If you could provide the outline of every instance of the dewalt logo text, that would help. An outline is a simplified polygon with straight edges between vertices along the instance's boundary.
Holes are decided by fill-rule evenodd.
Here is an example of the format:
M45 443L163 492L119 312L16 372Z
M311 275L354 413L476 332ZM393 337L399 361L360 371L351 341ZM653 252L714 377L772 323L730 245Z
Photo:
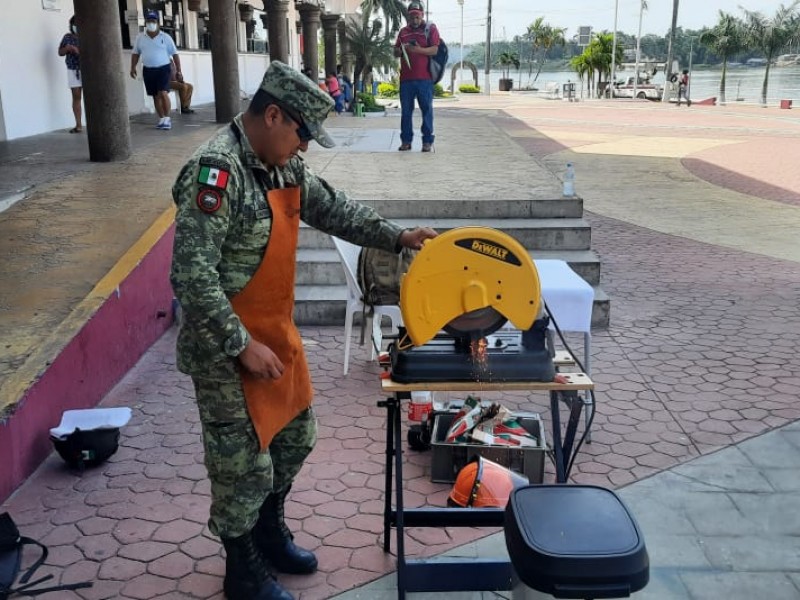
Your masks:
M478 240L473 240L471 248L473 251L505 261L509 251L507 249L497 246Z

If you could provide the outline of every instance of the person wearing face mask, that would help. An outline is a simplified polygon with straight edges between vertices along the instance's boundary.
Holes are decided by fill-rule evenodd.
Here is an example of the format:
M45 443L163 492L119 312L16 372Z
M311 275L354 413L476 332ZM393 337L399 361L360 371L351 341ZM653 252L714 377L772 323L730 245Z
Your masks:
M182 82L183 78L180 61L175 44L170 36L159 30L157 11L149 10L145 12L145 31L138 35L132 48L130 74L135 80L137 76L136 68L140 55L143 63L142 74L147 94L153 97L155 109L159 119L156 129L171 130L171 118L169 117L171 106L169 94L172 61L175 65L175 77L177 81Z
M82 130L82 111L81 107L82 93L82 85L80 71L79 45L78 31L74 15L69 19L69 32L64 35L60 43L58 50L58 54L65 57L68 79L68 85L71 91L72 99L72 109L75 121L75 127L69 130L70 133L80 133Z
M404 247L417 248L437 233L429 228L406 229L379 216L374 210L351 199L311 171L300 156L312 140L327 148L335 145L323 125L335 101L311 79L279 61L272 61L246 111L198 148L177 176L172 192L177 209L170 281L184 314L177 342L177 368L192 377L202 428L206 467L211 484L210 531L220 537L226 550L226 570L223 587L227 600L290 600L294 597L274 579L274 573L311 574L318 566L316 555L296 545L283 517L292 482L315 444L317 425L312 403L313 391L301 337L293 321L295 258L300 222L357 244L398 252Z

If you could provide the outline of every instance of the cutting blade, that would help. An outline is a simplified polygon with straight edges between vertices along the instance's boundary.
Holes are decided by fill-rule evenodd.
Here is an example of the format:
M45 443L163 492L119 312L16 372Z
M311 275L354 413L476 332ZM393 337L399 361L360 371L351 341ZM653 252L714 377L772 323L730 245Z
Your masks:
M507 322L507 318L492 307L486 307L462 314L449 322L443 328L446 332L455 337L476 340L490 335L501 328Z

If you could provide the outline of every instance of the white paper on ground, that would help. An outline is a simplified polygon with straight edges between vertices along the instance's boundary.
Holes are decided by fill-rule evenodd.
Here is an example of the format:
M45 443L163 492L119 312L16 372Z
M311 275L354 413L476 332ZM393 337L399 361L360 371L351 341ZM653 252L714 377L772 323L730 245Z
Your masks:
M132 411L127 407L117 407L115 408L89 409L68 410L63 412L61 422L58 427L50 429L50 435L58 439L63 439L77 429L84 431L89 431L97 429L119 428L127 424L131 417Z

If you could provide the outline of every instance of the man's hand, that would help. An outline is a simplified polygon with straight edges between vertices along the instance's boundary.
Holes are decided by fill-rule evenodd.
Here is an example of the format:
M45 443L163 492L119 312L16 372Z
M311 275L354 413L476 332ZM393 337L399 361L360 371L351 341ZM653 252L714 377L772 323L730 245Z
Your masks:
M244 368L252 374L258 377L269 379L277 379L281 377L284 371L284 366L275 353L267 346L251 338L244 350L239 354L238 358Z
M184 78L181 72L177 72L176 75L176 81L183 83L184 79Z
M424 240L435 238L438 234L434 229L427 227L419 227L411 230L404 230L401 234L399 240L401 246L417 250L420 250L423 246Z
M77 55L79 55L79 48L73 45L68 45L66 48L68 52Z
M137 72L135 68L133 68L130 70L130 74L131 78L136 79L137 77Z

